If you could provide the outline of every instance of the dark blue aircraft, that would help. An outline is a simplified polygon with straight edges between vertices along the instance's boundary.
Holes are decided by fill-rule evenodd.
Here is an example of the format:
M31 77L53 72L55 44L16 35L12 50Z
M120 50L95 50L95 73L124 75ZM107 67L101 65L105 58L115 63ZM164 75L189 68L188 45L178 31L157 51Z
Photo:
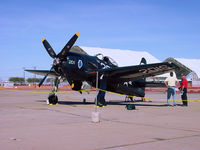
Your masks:
M42 85L48 75L55 77L54 87L49 95L48 100L50 104L54 104L58 103L58 98L56 94L60 80L67 80L71 86L73 90L79 91L83 89L83 83L86 83L92 87L98 86L99 90L97 97L97 105L101 107L106 105L105 96L105 91L109 91L127 95L134 96L144 97L145 93L145 87L154 86L155 84L151 82L146 82L146 77L148 77L163 74L179 68L173 63L166 62L150 64L146 64L146 60L143 58L141 61L140 65L128 66L122 67L118 67L117 65L110 57L106 56L101 59L97 56L90 56L82 51L76 52L71 50L73 46L79 35L78 31L69 41L61 51L59 54L56 54L46 39L42 39L43 44L49 55L54 59L52 67L49 71L45 70L26 70L26 71L40 75L46 75L39 84L39 88Z

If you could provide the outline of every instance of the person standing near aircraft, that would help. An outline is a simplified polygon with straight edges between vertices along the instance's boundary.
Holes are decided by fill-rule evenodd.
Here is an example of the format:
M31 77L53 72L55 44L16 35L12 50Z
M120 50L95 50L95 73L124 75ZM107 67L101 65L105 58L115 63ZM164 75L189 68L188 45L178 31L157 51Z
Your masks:
M175 88L177 84L178 86L178 82L179 83L177 78L173 76L173 72L170 72L170 77L166 78L166 80L164 82L167 87L168 87L167 94L167 104L170 105L170 101L169 101L172 94L173 98L173 104L175 107L176 103L176 93Z
M179 90L180 88L182 101L183 102L183 106L188 106L187 97L187 92L188 82L185 76L182 74L181 78L182 78L181 84Z

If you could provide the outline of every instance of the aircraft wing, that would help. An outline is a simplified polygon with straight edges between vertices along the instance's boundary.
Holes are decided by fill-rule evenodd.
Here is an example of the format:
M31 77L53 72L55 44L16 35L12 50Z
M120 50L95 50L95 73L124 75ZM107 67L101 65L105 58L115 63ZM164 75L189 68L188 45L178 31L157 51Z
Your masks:
M158 88L162 87L166 87L165 83L162 81L148 81L146 82L145 83L145 87L160 87Z
M39 75L45 76L49 71L50 70L25 70L25 71ZM53 71L51 71L48 76L54 77L58 77L58 75Z
M173 71L179 68L178 66L173 63L168 62L164 62L162 63L158 63L142 65L131 66L121 67L110 68L106 69L101 69L97 71L101 74L105 74L109 77L107 78L113 80L118 81L123 81L121 82L136 80L143 78L159 75L172 71Z

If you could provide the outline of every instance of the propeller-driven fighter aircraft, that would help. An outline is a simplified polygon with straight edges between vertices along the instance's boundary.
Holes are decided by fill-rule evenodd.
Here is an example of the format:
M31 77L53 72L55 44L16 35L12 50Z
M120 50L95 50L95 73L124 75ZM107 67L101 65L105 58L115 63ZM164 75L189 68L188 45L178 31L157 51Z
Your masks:
M105 91L109 91L127 95L144 97L145 93L145 87L152 86L152 81L151 83L146 81L146 77L148 77L163 74L179 68L173 63L166 62L150 64L146 64L146 61L143 57L139 65L120 67L118 67L116 62L107 56L103 56L100 60L99 55L93 56L88 55L85 53L72 51L71 49L79 35L78 31L68 42L61 51L60 53L56 54L46 39L42 39L42 42L49 55L53 58L53 64L50 70L26 70L26 71L40 75L45 75L39 84L39 88L48 76L54 76L55 80L53 88L48 97L49 104L54 104L58 103L58 98L56 93L58 89L58 85L61 80L67 80L73 90L79 91L83 89L84 82L93 87L99 86L97 87L102 90L99 90L97 97L97 105L101 107L106 105L105 96Z

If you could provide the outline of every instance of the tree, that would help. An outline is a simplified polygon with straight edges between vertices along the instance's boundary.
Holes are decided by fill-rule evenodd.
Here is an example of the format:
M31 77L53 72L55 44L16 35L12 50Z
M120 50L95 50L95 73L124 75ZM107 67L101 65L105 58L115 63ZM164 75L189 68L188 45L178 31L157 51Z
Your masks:
M26 81L29 83L36 83L34 82L38 83L43 79L41 78L28 78Z
M46 81L48 83L53 84L54 82L54 78L47 78Z
M9 80L10 82L14 82L14 84L20 84L24 83L24 78L20 77L10 77Z

